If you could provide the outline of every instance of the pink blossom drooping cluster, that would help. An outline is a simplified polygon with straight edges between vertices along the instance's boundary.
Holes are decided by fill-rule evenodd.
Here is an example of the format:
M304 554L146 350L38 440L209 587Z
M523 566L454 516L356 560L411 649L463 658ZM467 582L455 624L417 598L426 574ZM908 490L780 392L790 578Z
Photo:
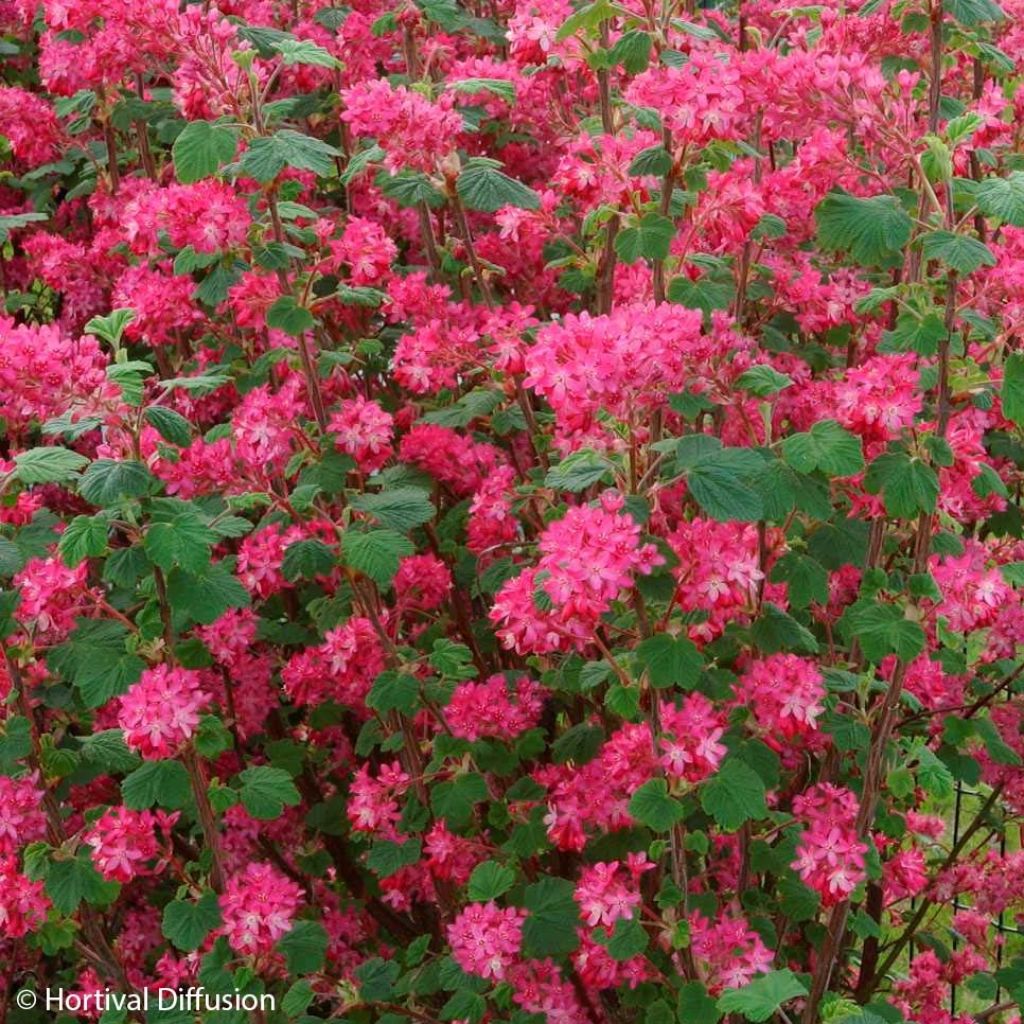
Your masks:
M200 713L210 705L211 697L203 686L200 672L161 664L143 672L141 677L120 700L118 723L129 747L145 758L156 760L173 756L195 733L200 723Z

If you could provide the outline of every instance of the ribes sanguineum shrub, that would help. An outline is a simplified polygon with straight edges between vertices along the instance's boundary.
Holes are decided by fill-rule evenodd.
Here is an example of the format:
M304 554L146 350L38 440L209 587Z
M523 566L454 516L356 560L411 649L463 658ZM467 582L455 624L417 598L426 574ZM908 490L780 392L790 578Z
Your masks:
M873 0L799 7L769 0L328 2L20 0L0 5L5 62L0 93L0 422L0 1023L52 1020L14 995L35 985L84 994L196 987L272 995L259 1024L317 1019L528 1024L1019 1024L1024 988L1024 853L1024 301L1024 0Z

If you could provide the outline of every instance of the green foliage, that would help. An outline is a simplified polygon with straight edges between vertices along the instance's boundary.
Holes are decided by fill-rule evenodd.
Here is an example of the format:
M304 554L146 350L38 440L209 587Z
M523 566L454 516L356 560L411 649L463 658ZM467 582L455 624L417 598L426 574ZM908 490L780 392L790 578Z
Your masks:
M718 1008L724 1013L740 1013L747 1020L760 1023L770 1020L781 1006L793 999L807 995L807 989L790 970L778 970L761 976L739 989L728 989L718 1000Z
M570 880L556 877L547 877L527 887L524 896L524 905L528 913L523 926L523 951L525 955L536 957L556 956L573 952L578 946L579 909L573 897L574 885Z
M243 805L248 813L254 818L262 820L273 820L283 813L285 806L296 806L299 802L299 794L290 775L283 769L267 766L255 766L243 770L239 775L239 794Z
M821 472L831 477L836 476L841 477L855 475L864 468L864 462L861 439L847 431L834 420L823 420L814 424L809 431L788 436L782 443L783 458L792 468L801 473Z
M695 645L685 637L673 637L666 634L660 634L641 641L636 650L636 656L639 663L647 672L651 685L658 689L676 686L682 689L693 689L697 684L703 665L703 660Z
M630 799L629 808L630 815L642 824L657 832L668 831L685 817L685 810L682 804L668 794L667 785L664 779L657 778L648 781L638 788Z
M485 861L475 867L470 877L468 885L468 895L471 900L485 902L495 900L506 893L514 885L516 877L514 872L509 868L494 861Z
M906 245L910 237L912 221L897 199L888 195L860 198L841 192L833 192L820 202L815 211L818 244L823 250L847 252L854 262L866 265L877 265L886 263Z
M164 907L162 919L162 932L177 949L188 952L198 949L203 943L209 933L220 925L222 920L219 906L216 895L210 891L206 891L196 900L174 900Z
M88 464L89 460L78 453L61 447L32 448L14 456L14 461L18 478L25 484L64 483L75 479L83 468Z
M630 264L642 259L655 260L663 260L668 257L671 242L675 234L675 225L671 219L656 213L648 213L641 217L633 224L620 230L615 236L614 247L619 258L623 263Z
M764 817L767 813L764 784L756 772L743 761L734 757L729 757L722 764L717 772L702 784L700 794L701 806L716 822L723 829L730 832L735 831L748 821Z
M473 158L466 163L456 181L456 189L459 196L469 209L486 212L495 212L506 205L528 210L539 209L540 199L536 192L499 170L500 164L496 161L483 158Z
M907 518L920 513L929 513L934 511L939 491L938 477L933 468L921 460L902 452L887 452L879 456L869 465L865 479L865 488L872 493L881 493L887 512L896 517Z
M343 561L350 568L368 577L381 587L389 586L397 571L402 558L414 553L415 547L406 537L392 529L376 529L363 532L351 529L343 534L341 542Z
M232 128L203 121L189 121L175 140L172 151L176 177L184 185L218 173L222 165L233 159L237 144L236 132Z

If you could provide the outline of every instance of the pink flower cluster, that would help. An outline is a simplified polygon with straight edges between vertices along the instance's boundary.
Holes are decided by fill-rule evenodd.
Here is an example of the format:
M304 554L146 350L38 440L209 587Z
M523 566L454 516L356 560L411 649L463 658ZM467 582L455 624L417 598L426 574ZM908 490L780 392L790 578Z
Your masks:
M797 848L797 857L792 866L804 883L819 894L824 906L831 906L846 899L866 877L865 864L866 844L856 837L855 822L859 805L855 794L849 790L827 783L813 785L793 800L793 811L806 825Z
M500 674L494 674L482 683L470 682L460 683L455 689L445 711L445 717L453 735L472 741L484 738L492 738L512 741L523 732L537 725L544 703L544 687L524 676L509 679Z
M304 900L303 891L297 884L268 863L253 862L246 865L242 871L228 879L219 902L223 920L222 930L233 950L245 956L260 956L271 952L279 939L291 930L296 912L302 907Z
M211 697L204 687L199 672L161 663L144 671L140 679L119 700L118 724L123 731L127 745L146 759L161 759L173 756L191 739L199 725L201 712L211 705Z
M572 508L563 518L547 526L539 542L540 558L537 565L505 584L496 599L490 615L504 644L520 653L539 653L585 647L601 618L633 580L633 573L647 574L663 560L654 545L640 543L641 528L624 509L624 498L612 491L605 491L597 504Z
M484 978L503 979L519 956L522 939L522 928L526 913L518 908L500 908L492 901L487 903L471 903L458 914L448 928L447 937L452 949L452 955L458 965L468 973Z

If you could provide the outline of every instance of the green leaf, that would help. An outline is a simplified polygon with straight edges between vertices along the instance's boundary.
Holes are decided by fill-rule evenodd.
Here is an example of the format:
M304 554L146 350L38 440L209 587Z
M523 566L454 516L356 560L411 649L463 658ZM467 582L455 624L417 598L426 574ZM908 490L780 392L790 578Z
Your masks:
M474 420L490 416L501 403L504 397L500 392L491 389L477 388L464 395L454 404L428 412L421 418L423 422L433 423L452 428L467 428Z
M677 468L684 470L690 468L706 458L713 455L722 450L723 446L720 440L712 435L701 433L696 433L683 436L677 442L675 448L675 457Z
M122 623L108 619L78 619L76 627L65 642L52 649L47 656L47 666L76 687L86 708L100 707L113 697L122 694L138 680L145 666L144 661L126 647L130 632Z
M934 355L938 350L939 345L949 334L942 317L934 313L929 313L923 316L909 312L900 312L893 330L885 332L878 348L879 352L905 352L912 351L927 356Z
M963 25L970 27L987 22L1002 21L1006 19L1006 14L1000 5L991 0L943 0L943 9Z
M272 820L278 818L283 812L285 806L296 806L300 801L300 796L290 775L285 770L268 766L255 766L246 769L239 774L240 786L239 790L241 801L247 812L254 818L262 820Z
M736 382L738 387L753 394L757 397L766 397L779 392L791 386L793 382L792 378L767 365L758 365L751 368L740 375Z
M615 923L611 939L607 946L608 954L615 960L620 962L628 960L640 954L647 948L648 942L647 932L639 920L631 918L619 918Z
M400 967L397 961L374 957L365 961L355 968L354 974L359 983L360 998L367 1004L388 1000L393 996L396 982L400 973Z
M487 1003L481 995L469 989L458 989L448 1000L439 1012L439 1019L444 1022L453 1021L465 1021L469 1024L480 1024L487 1010Z
M559 28L555 38L558 43L574 35L581 29L594 30L603 22L614 16L614 10L607 0L592 0L592 2L584 5L574 12Z
M136 407L141 404L144 392L144 378L154 373L152 366L148 363L140 360L135 360L124 363L116 363L109 365L106 369L106 377L118 387L122 398L126 404Z
M737 463L731 454L738 449L724 449L699 459L687 472L687 484L693 498L710 517L723 522L733 521L752 522L764 517L765 511L761 496L747 483L743 465Z
M367 867L380 878L389 877L405 867L411 866L419 861L422 850L422 842L418 839L412 839L402 844L388 840L379 840L374 842L367 856Z
M0 576L9 577L14 575L22 569L26 560L24 555L16 544L4 537L0 537Z
M663 260L668 257L672 240L675 234L675 225L670 219L657 213L647 213L634 224L621 230L616 234L614 242L615 251L622 263L631 264L640 259Z
M70 567L74 567L87 558L100 556L106 552L108 528L106 521L100 517L79 515L73 518L61 536L58 546L58 550L63 561Z
M879 456L869 465L864 481L866 490L871 493L882 493L884 506L889 514L896 517L907 518L914 516L919 512L930 513L935 510L939 489L939 482L935 470L923 461L901 452L887 452Z
M790 606L799 609L806 608L813 603L822 605L827 604L829 595L829 579L827 570L816 560L793 551L790 551L777 561L773 567L770 576L772 582L783 582L787 584L787 592Z
M300 979L291 985L281 1000L281 1009L287 1018L294 1018L306 1015L306 1011L312 1002L314 995L312 984L306 979Z
M293 543L285 550L282 566L282 573L286 580L293 581L300 578L313 579L318 576L326 576L335 568L335 553L324 542L314 539L305 539Z
M315 322L313 315L308 309L299 305L293 296L282 296L269 307L266 314L266 323L269 328L280 330L294 337L298 337L313 329Z
M340 63L329 51L307 39L297 39L290 38L277 41L271 44L272 48L282 55L283 65L290 66L297 65L316 66L334 69L340 67Z
M675 637L665 634L658 634L642 641L636 648L636 656L639 663L646 669L650 684L658 690L674 686L689 690L696 686L703 668L703 660L696 646L686 637Z
M717 281L706 275L694 280L682 275L670 281L667 293L668 300L688 308L701 310L707 318L714 310L728 309L732 302L736 287L731 282Z
M912 220L893 195L882 195L862 199L843 192L833 192L824 198L815 210L818 244L823 250L847 252L855 263L869 265L882 264L898 253L909 242L912 226Z
M105 507L121 504L125 500L148 495L156 481L145 465L137 461L100 459L89 464L79 483L79 495L92 504Z
M857 640L866 658L876 664L892 653L904 661L910 661L923 651L925 644L925 635L921 626L905 617L903 611L896 606L876 603L863 603L849 607L840 621L845 635L850 641Z
M52 861L45 871L45 889L55 909L62 914L68 915L74 913L82 902L97 905L112 902L121 887L117 883L105 881L93 865L87 853L82 853L70 859Z
M31 223L49 220L49 214L35 211L25 211L27 212L0 215L0 243L4 243L9 239L11 231L26 226Z
M547 877L525 888L524 904L528 912L523 928L523 954L529 957L557 956L573 952L579 945L577 930L580 925L579 910L573 896L575 887L571 881L557 877Z
M376 493L355 496L350 501L350 506L355 509L372 515L384 526L405 534L414 528L433 520L436 510L427 492L419 487L397 487Z
M415 553L414 545L403 535L392 529L378 529L365 532L349 529L343 534L341 544L344 561L346 565L368 577L382 587L388 586L398 570L401 559Z
M328 945L328 936L326 930L318 921L300 920L294 923L291 928L277 943L277 949L285 955L287 970L291 975L316 973L323 968Z
M173 610L177 613L184 614L202 625L209 625L231 608L246 607L250 604L250 597L246 589L222 561L194 573L175 568L169 575L167 582L167 595Z
M794 618L771 602L764 602L761 612L751 629L753 641L761 651L768 654L783 651L792 650L808 653L815 653L818 649L818 642L812 633Z
M996 262L995 256L986 244L977 239L966 235L941 230L929 232L922 237L923 250L926 258L939 260L962 275L970 274L981 266L994 266Z
M1003 414L1010 420L1019 426L1024 426L1024 354L1012 353L1006 359L1004 364L1003 381L1000 396Z
M703 783L700 796L701 806L725 830L730 832L737 831L746 821L759 819L767 815L764 784L756 772L743 761L735 757L728 757L713 776Z
M42 447L31 449L14 456L17 476L24 484L63 483L74 479L89 460L78 453L61 447Z
M369 708L384 713L391 711L398 711L404 714L411 714L419 704L419 683L414 676L394 670L386 670L377 676L366 699L366 704Z
M703 984L698 981L685 983L681 988L678 1003L678 1018L681 1024L717 1024L722 1014L717 1008L715 1000L709 996Z
M456 192L469 209L486 212L495 212L506 205L528 210L537 210L541 200L535 191L501 172L492 160L471 159L462 170L456 182Z
M629 814L642 824L656 832L666 832L685 817L685 809L680 802L668 794L667 784L664 778L654 778L639 787L632 796L629 803Z
M652 46L651 36L646 32L637 29L632 29L622 34L611 49L609 57L613 64L621 64L626 72L630 74L638 74L644 71L649 65Z
M424 203L433 208L443 206L446 198L433 184L428 176L421 172L405 170L393 175L385 171L378 175L375 183L388 198L394 200L400 207L409 208Z
M191 795L188 773L181 762L173 760L145 761L145 762L123 780L121 787L122 798L126 807L137 810L147 809L156 804L169 809L180 809L187 803Z
M724 1013L740 1013L748 1020L761 1024L769 1020L783 1004L791 1000L808 994L807 989L790 970L785 969L760 976L741 989L728 989L718 998L718 1008Z
M474 772L459 775L453 780L436 784L431 792L431 806L437 818L444 818L449 826L456 830L466 827L472 817L475 805L488 798L488 789L484 777Z
M172 154L177 180L183 184L189 184L217 173L222 164L229 162L234 156L238 140L234 130L225 126L215 125L205 121L191 121L179 134L172 147Z
M1004 223L1016 226L1024 226L1024 172L1014 171L1005 178L989 177L980 182L974 190L974 200L978 207L985 215L997 218Z
M340 155L340 151L317 138L289 129L281 129L272 136L257 138L250 143L240 162L240 169L243 175L253 178L262 184L271 181L287 166L297 169L309 171L320 177L331 177L336 171L335 158Z
M187 447L192 441L191 426L185 417L173 410L163 406L151 406L145 410L145 420L156 429L163 439L180 447Z
M579 492L596 483L608 478L614 467L606 457L595 451L588 449L583 449L571 454L549 469L544 482L546 487L574 492Z
M217 533L206 525L194 509L183 507L179 510L150 524L143 538L143 548L151 561L166 572L177 566L188 572L202 572L209 564L211 546L219 540Z
M662 177L672 169L672 156L660 143L640 151L634 158L628 170L631 176L653 176Z
M844 477L858 474L864 467L864 462L861 439L843 428L835 420L823 420L814 424L809 431L792 435L784 439L782 446L783 459L798 472L807 474L818 470L830 477Z
M207 891L197 900L175 900L165 905L162 917L162 933L177 949L188 952L198 949L203 943L209 933L221 924L222 919L217 897L212 891Z
M125 743L122 730L118 729L108 729L93 733L82 739L81 753L84 760L108 773L130 772L139 766L141 762L139 756L130 750Z
M953 776L946 764L930 749L923 745L915 751L918 761L917 775L918 781L922 788L933 797L942 801L950 799L954 795L955 784Z
M511 889L516 879L515 872L509 868L494 861L485 861L475 867L469 879L468 886L468 895L470 900L478 902L486 902L495 900Z
M514 103L516 96L515 84L511 81L505 79L485 78L473 77L450 82L447 87L454 92L463 94L474 95L484 92L497 96L509 103Z

